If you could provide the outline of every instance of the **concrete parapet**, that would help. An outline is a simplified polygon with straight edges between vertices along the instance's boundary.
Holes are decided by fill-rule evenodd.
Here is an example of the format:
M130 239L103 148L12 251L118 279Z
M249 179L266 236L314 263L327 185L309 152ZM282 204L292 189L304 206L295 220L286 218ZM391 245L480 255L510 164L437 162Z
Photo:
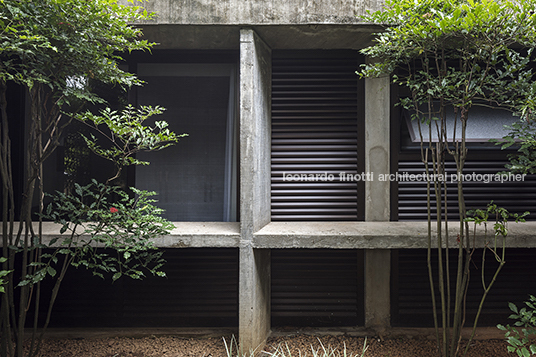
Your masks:
M158 16L153 22L160 24L199 24L203 25L226 24L252 25L259 24L351 24L361 22L360 16L364 16L367 10L379 10L383 2L379 0L278 0L271 1L256 0L156 0L143 4L148 11L156 12ZM120 0L124 4L128 4L128 0Z

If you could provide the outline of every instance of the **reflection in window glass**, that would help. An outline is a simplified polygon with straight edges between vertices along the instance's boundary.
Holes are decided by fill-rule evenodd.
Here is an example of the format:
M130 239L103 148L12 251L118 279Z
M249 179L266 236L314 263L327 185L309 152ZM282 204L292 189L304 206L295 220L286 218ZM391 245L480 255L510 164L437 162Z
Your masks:
M512 116L511 112L501 109L493 109L488 107L474 106L469 113L469 118L467 122L466 135L467 142L485 142L491 139L499 139L505 136L509 132L503 126L510 125L519 118ZM418 124L417 120L410 120L414 112L404 111L404 116L412 142L420 142L420 138ZM452 141L454 132L455 116L452 106L446 109L447 116L446 121L448 141ZM461 126L458 115L456 123L456 141L461 141ZM429 142L429 135L428 126L421 125L422 134L425 142ZM432 129L432 141L437 142L437 131Z
M236 153L234 130L234 80L232 65L154 64L138 64L138 76L146 82L144 87L138 89L137 100L139 105L159 105L166 108L165 113L154 119L167 121L173 131L190 135L174 146L158 152L139 154L140 159L150 161L151 165L136 168L136 188L158 191L158 205L166 210L165 217L173 221L236 221L236 177L234 168Z

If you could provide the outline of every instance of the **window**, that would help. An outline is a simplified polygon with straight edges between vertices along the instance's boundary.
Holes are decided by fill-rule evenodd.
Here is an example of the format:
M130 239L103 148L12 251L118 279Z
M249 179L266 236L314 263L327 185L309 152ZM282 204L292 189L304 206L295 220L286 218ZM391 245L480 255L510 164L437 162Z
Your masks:
M496 109L474 105L467 122L466 135L466 142L487 142L491 139L500 139L506 135L509 131L503 126L510 125L517 120L517 117L512 116L511 112L501 109ZM420 142L419 129L417 120L412 120L411 117L413 113L405 109L403 115L406 123L409 135L412 143ZM452 140L453 136L455 123L454 118L454 111L453 107L446 107L446 122L447 136L448 140ZM429 141L429 134L427 125L423 124L421 127L424 141ZM458 118L456 125L456 139L461 141L461 125ZM437 131L432 129L432 141L437 141Z
M469 115L466 133L468 153L463 172L463 186L466 209L484 209L490 201L513 212L520 213L527 211L534 211L536 195L535 175L528 175L521 180L509 179L502 182L493 180L494 175L505 170L508 152L488 141L493 138L500 138L507 133L503 125L509 125L516 120L509 111L480 107L474 107ZM402 221L427 220L427 190L426 181L422 179L426 170L421 158L420 141L417 122L412 120L410 111L402 110L399 125L401 131L394 134L400 137L400 150L396 150L398 169L399 179L391 184L396 185L398 193L394 198L398 200L392 203L392 217ZM449 208L448 219L455 220L459 218L458 206L456 164L451 156L447 155L444 180L447 186L446 199ZM447 110L447 122L448 138L452 140L454 116L452 110ZM422 127L424 140L429 142L427 125ZM458 122L456 137L459 141L461 131ZM435 197L432 193L431 205L434 209L436 202ZM432 141L437 141L437 134L433 133ZM410 178L413 174L415 179Z
M174 146L158 152L139 154L139 159L151 161L150 165L136 168L135 183L137 188L158 191L158 205L166 210L165 217L173 221L237 221L237 144L238 140L236 130L236 72L234 64L220 63L137 63L137 75L146 82L145 86L137 89L137 105L160 105L167 109L164 114L154 119L167 121L173 131L190 135Z

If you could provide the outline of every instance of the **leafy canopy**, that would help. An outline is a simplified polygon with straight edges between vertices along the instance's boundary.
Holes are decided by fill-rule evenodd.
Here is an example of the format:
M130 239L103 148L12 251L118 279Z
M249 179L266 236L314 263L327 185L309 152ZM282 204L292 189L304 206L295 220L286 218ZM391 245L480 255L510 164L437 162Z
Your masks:
M377 34L376 43L361 52L378 61L363 68L360 74L366 77L395 73L393 80L409 88L413 100L402 102L407 107L414 107L433 100L443 101L444 105L467 109L474 105L482 105L510 109L522 116L529 117L536 113L536 84L533 80L533 73L529 65L533 57L533 50L536 45L536 2L532 0L520 1L498 0L427 0L423 1L409 0L387 0L384 10L368 14L364 19L382 26L385 30Z
M179 138L187 136L187 134L176 134L168 129L168 123L164 121L155 121L153 127L144 125L144 121L153 115L162 113L165 109L159 106L155 107L142 106L139 110L129 105L123 110L119 112L113 111L108 108L101 111L101 115L95 115L89 111L75 115L76 119L87 124L108 138L113 145L109 148L103 148L99 145L95 136L91 134L89 138L82 135L86 143L91 150L98 155L108 160L115 162L117 166L138 165L148 165L149 162L139 160L135 158L135 154L141 151L155 151L163 149L172 145L178 142Z
M72 85L72 78L83 78L128 86L141 83L134 75L122 71L117 65L122 59L120 53L148 49L153 45L142 38L141 30L129 25L135 21L151 19L153 15L139 6L122 6L115 0L0 0L0 81L14 81L30 88L39 83L47 85L57 97L59 104L68 102L74 98L92 101L99 101L98 97L92 93L88 86Z

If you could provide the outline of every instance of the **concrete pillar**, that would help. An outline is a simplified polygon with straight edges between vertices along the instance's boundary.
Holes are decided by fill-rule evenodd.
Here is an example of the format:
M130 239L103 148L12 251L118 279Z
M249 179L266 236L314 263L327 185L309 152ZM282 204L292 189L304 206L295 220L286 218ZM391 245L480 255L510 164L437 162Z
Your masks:
M378 178L380 174L390 174L390 160L389 156L390 150L390 85L389 76L365 79L365 167L367 172L373 173L374 180L365 182L365 221L390 221L390 181L380 181ZM390 250L386 249L365 250L365 326L380 332L390 326Z
M253 234L265 225L270 222L270 159L271 137L271 49L257 35L252 29L242 29L240 33L240 221L241 231L239 285L239 341L241 351L246 353L264 344L270 332L270 249L252 249Z

